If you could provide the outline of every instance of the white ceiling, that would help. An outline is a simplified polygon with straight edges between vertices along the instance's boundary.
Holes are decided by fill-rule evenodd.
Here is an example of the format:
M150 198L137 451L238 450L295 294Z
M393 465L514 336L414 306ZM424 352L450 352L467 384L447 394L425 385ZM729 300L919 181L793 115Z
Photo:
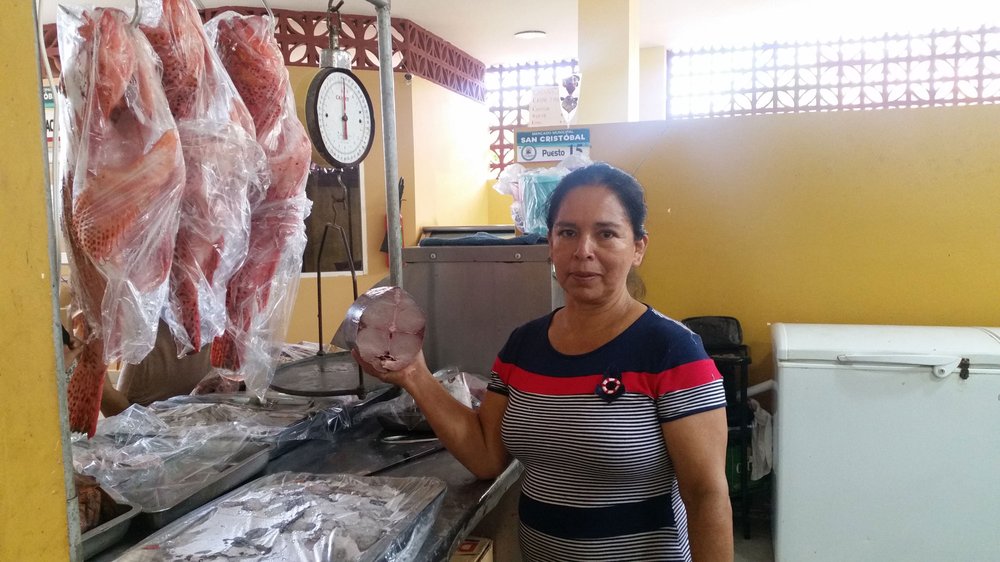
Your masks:
M1000 25L1000 0L699 0L606 0L609 4L624 6L630 1L639 5L640 47L659 46L675 49L720 45L740 45L758 42L828 39L947 29ZM489 66L530 61L576 58L577 44L577 0L391 0L391 14L396 17L406 18L453 44ZM53 22L56 3L127 7L130 11L134 0L40 0L42 22ZM268 0L270 7L308 11L326 11L328 0ZM194 0L201 8L233 5L260 6L260 0ZM374 15L375 9L365 0L346 0L342 12ZM527 29L540 29L549 33L545 38L530 40L515 39L512 33Z

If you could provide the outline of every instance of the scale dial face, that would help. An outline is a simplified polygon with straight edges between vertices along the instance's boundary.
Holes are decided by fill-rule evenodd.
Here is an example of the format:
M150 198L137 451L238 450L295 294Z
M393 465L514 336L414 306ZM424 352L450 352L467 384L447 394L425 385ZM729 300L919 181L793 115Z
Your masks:
M323 68L314 78L307 93L306 106L307 127L314 145L323 157L333 166L346 167L357 165L366 157L371 148L374 137L374 112L370 97L358 78L348 70L337 68Z

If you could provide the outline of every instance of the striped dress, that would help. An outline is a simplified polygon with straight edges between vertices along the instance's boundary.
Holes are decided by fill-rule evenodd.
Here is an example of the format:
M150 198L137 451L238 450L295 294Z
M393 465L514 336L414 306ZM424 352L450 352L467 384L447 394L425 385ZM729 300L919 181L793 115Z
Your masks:
M686 519L671 459L666 448L660 424L726 405L721 378L712 360L707 357L699 337L681 324L650 308L635 322L614 340L591 352L569 357L552 348L547 335L552 313L515 329L494 363L489 390L509 397L501 428L504 445L525 467L519 510L521 551L527 561L635 561L690 560Z

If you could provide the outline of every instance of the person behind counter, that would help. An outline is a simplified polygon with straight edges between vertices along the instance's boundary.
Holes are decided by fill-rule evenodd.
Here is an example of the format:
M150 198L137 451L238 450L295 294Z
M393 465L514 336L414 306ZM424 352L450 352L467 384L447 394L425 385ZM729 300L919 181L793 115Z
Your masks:
M133 404L148 405L153 402L191 393L211 371L209 343L198 352L181 358L177 357L176 345L167 324L160 320L154 347L146 357L139 364L125 364L121 371L117 389L109 379L105 381L102 394L101 411L104 416L117 415Z
M210 361L211 343L207 344L198 352L181 358L177 358L176 345L167 324L160 319L154 346L146 357L139 364L125 364L119 375L117 389L108 374L102 388L101 413L106 417L119 414L133 404L148 405L153 402L180 395L219 392L235 392L241 389L240 382L226 379L212 372ZM85 331L83 314L78 310L62 318L63 354L67 377L71 374L76 358L83 351L84 343L76 334L83 335ZM60 309L69 311L72 298L72 291L68 282L62 281L59 289ZM66 329L67 325L72 326L72 331Z
M630 271L641 263L649 240L644 228L646 209L642 188L632 176L601 162L569 173L552 194L547 220L551 261L565 296L565 306L514 330L495 361L487 394L477 412L458 403L432 376L421 352L413 364L398 372L382 373L353 354L369 374L406 389L421 409L440 440L459 461L480 478L497 477L514 456L525 468L519 511L521 550L526 560L733 560L732 516L725 470L727 429L722 379L695 333L629 295L625 282Z

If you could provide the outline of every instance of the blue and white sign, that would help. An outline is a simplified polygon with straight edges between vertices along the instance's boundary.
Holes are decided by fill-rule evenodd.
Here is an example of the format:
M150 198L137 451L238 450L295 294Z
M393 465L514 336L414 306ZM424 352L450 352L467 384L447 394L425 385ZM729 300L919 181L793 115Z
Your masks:
M560 161L573 154L589 157L590 143L590 130L585 128L574 128L545 131L529 131L517 133L517 161L523 163Z

